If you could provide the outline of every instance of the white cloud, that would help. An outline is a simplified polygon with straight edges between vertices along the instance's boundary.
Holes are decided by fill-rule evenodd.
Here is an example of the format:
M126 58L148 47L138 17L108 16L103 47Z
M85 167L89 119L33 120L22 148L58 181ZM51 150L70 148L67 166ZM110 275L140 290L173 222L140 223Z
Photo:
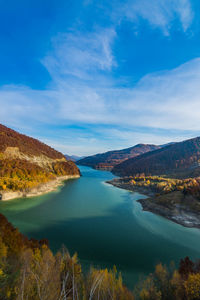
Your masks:
M101 129L101 134L103 134L106 138L111 140L112 141L112 145L107 145L107 149L111 150L116 149L127 148L139 143L150 144L155 144L159 145L164 144L171 142L175 142L182 141L191 137L192 137L192 134L188 132L186 133L181 132L181 135L179 131L179 135L175 135L171 132L165 132L161 131L155 132L148 132L148 130L143 130L143 132L134 127L133 126L132 131L130 127L128 129L122 128ZM113 146L113 142L114 144L114 149Z
M164 35L168 36L175 22L176 22L176 30L179 26L179 30L186 32L192 24L195 13L192 4L192 0L113 0L108 3L108 1L101 1L101 5L98 0L94 0L92 1L85 1L85 4L93 6L94 9L98 8L99 11L107 17L107 19L112 20L114 26L120 25L120 23L126 20L134 24L133 28L136 34L138 33L141 19L146 20L153 29L158 28L162 31Z
M114 13L115 19L119 20L119 17L122 21L125 18L130 21L137 25L139 23L139 17L149 22L150 25L154 28L160 28L165 35L169 35L171 27L173 26L173 21L177 20L181 26L183 31L187 31L192 23L193 19L193 12L190 0L129 0L124 2L122 2L118 8Z
M104 152L105 150L110 149L111 146L107 143L103 141L100 144L98 139L85 137L84 138L76 137L76 143L73 143L71 139L71 141L63 139L65 140L58 142L53 139L43 139L43 142L47 143L48 145L52 145L54 148L59 149L62 153L70 155L86 156Z
M116 34L114 29L110 28L110 29L100 29L92 33L81 33L76 31L72 31L68 33L60 34L52 40L53 45L53 49L42 61L42 62L52 76L54 80L56 79L65 77L69 75L82 79L87 80L92 79L95 74L100 71L104 72L106 71L110 71L116 63L112 54L111 47Z
M80 131L78 135L74 134L73 145L69 145L69 140L63 136L62 144L66 144L73 149L79 145L93 149L109 149L110 139L113 146L119 147L115 139L117 139L121 144L129 146L131 143L146 142L162 143L171 140L177 139L177 130L182 131L181 136L188 136L197 135L200 131L199 113L200 109L200 95L199 91L200 73L200 57L182 65L174 70L151 74L144 77L137 85L132 88L116 88L112 86L103 88L98 86L98 82L94 85L79 86L76 82L60 87L59 85L45 91L33 90L26 87L12 86L1 88L0 93L0 118L2 123L19 128L38 126L38 133L40 126L57 125L86 125L93 129L93 135L89 136L84 136ZM160 134L155 132L151 128L166 130L175 131L174 135L165 133L163 138ZM137 128L147 128L145 133L141 133ZM113 129L120 126L119 130ZM126 128L130 129L126 134ZM95 140L95 133L97 136Z
M194 15L191 5L190 1L188 0L178 0L178 4L177 6L174 0L173 2L175 7L175 11L177 11L178 15L179 15L182 26L184 31L186 31L190 26L192 22Z
M199 92L200 72L200 58L191 61L173 70L164 72L159 74L151 74L144 77L132 91L129 91L129 97L127 102L126 100L126 112L128 109L137 124L148 126L158 128L170 129L193 130L200 130L200 124L198 121L198 113L200 110L200 96ZM121 108L123 111L123 104L121 101Z
M27 127L27 132L31 132L33 127L37 127L36 131L40 133L40 126L58 125L58 134L60 134L59 126L80 125L88 124L93 130L93 134L85 135L80 132L68 137L64 135L62 141L50 140L52 145L69 154L80 154L85 155L89 148L92 153L101 152L112 147L120 148L141 142L150 143L164 143L177 138L177 133L162 136L151 129L184 131L179 138L190 135L192 130L195 136L200 130L199 114L200 108L200 95L199 91L200 73L200 58L192 60L175 69L159 73L149 74L141 79L138 84L130 88L116 88L116 83L110 74L112 70L117 64L112 52L112 46L117 35L113 28L105 29L99 29L92 33L82 33L74 31L59 35L53 39L53 48L44 58L42 62L52 76L52 84L45 90L34 90L30 88L21 86L6 86L0 88L0 116L1 122L18 129ZM136 0L128 2L121 9L121 13L132 22L136 22L138 17L142 17L154 27L160 27L165 34L169 34L174 19L178 18L184 31L188 29L192 21L192 11L188 0L164 0L160 1L152 0ZM137 128L147 128L146 133L141 132ZM122 129L114 129L120 125ZM129 128L128 133L125 128Z

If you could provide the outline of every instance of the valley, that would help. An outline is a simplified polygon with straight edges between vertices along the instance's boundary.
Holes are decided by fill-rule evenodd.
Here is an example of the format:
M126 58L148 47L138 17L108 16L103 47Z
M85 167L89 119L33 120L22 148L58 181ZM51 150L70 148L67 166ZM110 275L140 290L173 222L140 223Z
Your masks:
M112 269L114 264L122 273L123 281L131 290L141 277L150 274L158 262L169 265L172 259L178 265L180 259L188 255L192 260L200 257L200 230L195 228L187 228L147 211L143 211L141 205L137 200L147 198L143 193L124 191L104 182L117 178L111 172L96 170L89 167L80 166L82 176L78 179L68 180L54 192L47 194L27 199L21 198L0 202L0 212L7 217L10 222L29 238L40 239L48 239L51 250L56 253L64 243L71 254L77 253L84 272L88 273L91 265L99 269Z
M199 154L200 142L198 138L174 144L159 146L140 144L122 151L121 159L115 151L106 162L102 156L97 155L98 159L91 167L83 166L85 160L89 165L90 157L78 161L78 166L73 162L74 156L67 156L36 140L20 134L2 125L1 129L0 178L0 192L2 200L13 200L0 202L0 212L7 217L8 221L18 228L5 231L3 238L6 243L19 229L25 236L20 237L19 242L32 249L39 248L42 254L48 242L51 250L55 253L65 244L70 253L78 253L83 272L82 276L86 276L93 266L94 273L102 272L110 275L117 285L123 280L130 290L138 281L141 276L146 276L154 270L154 266L159 262L165 265L169 265L172 257L176 268L181 258L189 255L195 261L200 255L199 235L200 221L200 197ZM123 286L122 292L130 299L134 296ZM122 278L116 276L115 265L122 274ZM1 222L6 223L4 217L0 215ZM77 259L75 254L70 260ZM92 163L96 156L91 156ZM148 246L148 257L145 253ZM19 247L19 252L24 251Z

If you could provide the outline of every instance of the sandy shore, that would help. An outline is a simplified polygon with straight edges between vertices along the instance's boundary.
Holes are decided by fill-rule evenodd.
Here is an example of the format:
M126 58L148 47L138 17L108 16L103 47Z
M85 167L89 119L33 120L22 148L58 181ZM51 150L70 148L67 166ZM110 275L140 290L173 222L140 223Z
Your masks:
M27 191L5 191L1 192L2 198L1 200L5 201L17 198L21 198L38 196L54 191L60 186L64 184L62 183L66 180L78 178L81 176L79 175L68 175L64 176L58 177L56 179L40 185L31 189Z

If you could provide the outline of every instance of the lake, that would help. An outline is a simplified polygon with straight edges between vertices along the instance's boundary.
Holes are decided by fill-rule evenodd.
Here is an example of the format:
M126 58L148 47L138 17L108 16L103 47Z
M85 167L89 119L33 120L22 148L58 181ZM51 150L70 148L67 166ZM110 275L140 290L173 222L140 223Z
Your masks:
M38 197L10 200L11 201L0 202L0 212L4 214L20 231L29 237L33 237L37 239L47 238L53 251L58 250L64 243L72 255L76 251L85 271L91 264L98 267L111 267L115 264L122 273L125 282L131 289L139 277L152 272L156 263L160 262L168 264L173 260L177 265L181 257L189 256L193 259L200 258L200 230L187 228L160 217L149 212L143 212L141 206L136 200L146 196L117 188L105 183L106 180L110 180L115 177L111 172L94 170L88 167L80 167L82 175L80 179L69 180L55 192Z

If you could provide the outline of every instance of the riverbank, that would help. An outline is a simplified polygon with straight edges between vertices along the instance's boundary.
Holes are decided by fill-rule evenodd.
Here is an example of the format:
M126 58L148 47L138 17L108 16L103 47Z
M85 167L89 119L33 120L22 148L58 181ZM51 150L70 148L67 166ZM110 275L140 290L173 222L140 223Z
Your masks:
M198 200L191 195L184 195L183 192L179 191L170 192L165 194L157 195L155 191L154 191L149 187L142 187L130 184L128 181L121 178L117 178L106 182L112 185L119 188L124 189L135 192L138 192L147 196L149 198L136 200L141 204L144 211L148 211L157 214L183 226L193 228L200 228L200 217L199 208L200 204Z
M124 180L124 178L115 178L113 179L105 182L119 188L124 189L130 191L137 192L141 194L143 194L147 196L151 197L155 195L155 192L153 191L149 188L138 186L133 185L128 182L130 181Z
M164 264L169 265L172 259L178 264L180 258L188 256L194 260L200 257L200 230L186 228L169 221L154 214L142 212L142 208L136 200L142 197L140 194L134 194L124 190L115 188L113 186L102 183L117 177L115 177L109 172L95 170L91 168L81 166L80 171L82 175L79 179L66 181L63 187L58 188L56 192L46 194L45 196L18 199L9 201L0 201L0 212L6 216L11 223L30 238L39 239L47 238L54 253L64 244L71 253L78 253L84 272L90 269L91 264L102 269L111 267L116 264L117 269L122 272L125 283L131 290L141 276L145 276L153 271L155 263L160 261Z
M62 176L58 177L55 179L45 183L43 183L39 185L38 186L25 191L4 191L0 192L1 198L2 201L13 200L11 199L20 198L33 197L38 196L55 191L59 186L63 185L63 182L70 179L75 179L80 177L80 175L65 175L67 176Z

